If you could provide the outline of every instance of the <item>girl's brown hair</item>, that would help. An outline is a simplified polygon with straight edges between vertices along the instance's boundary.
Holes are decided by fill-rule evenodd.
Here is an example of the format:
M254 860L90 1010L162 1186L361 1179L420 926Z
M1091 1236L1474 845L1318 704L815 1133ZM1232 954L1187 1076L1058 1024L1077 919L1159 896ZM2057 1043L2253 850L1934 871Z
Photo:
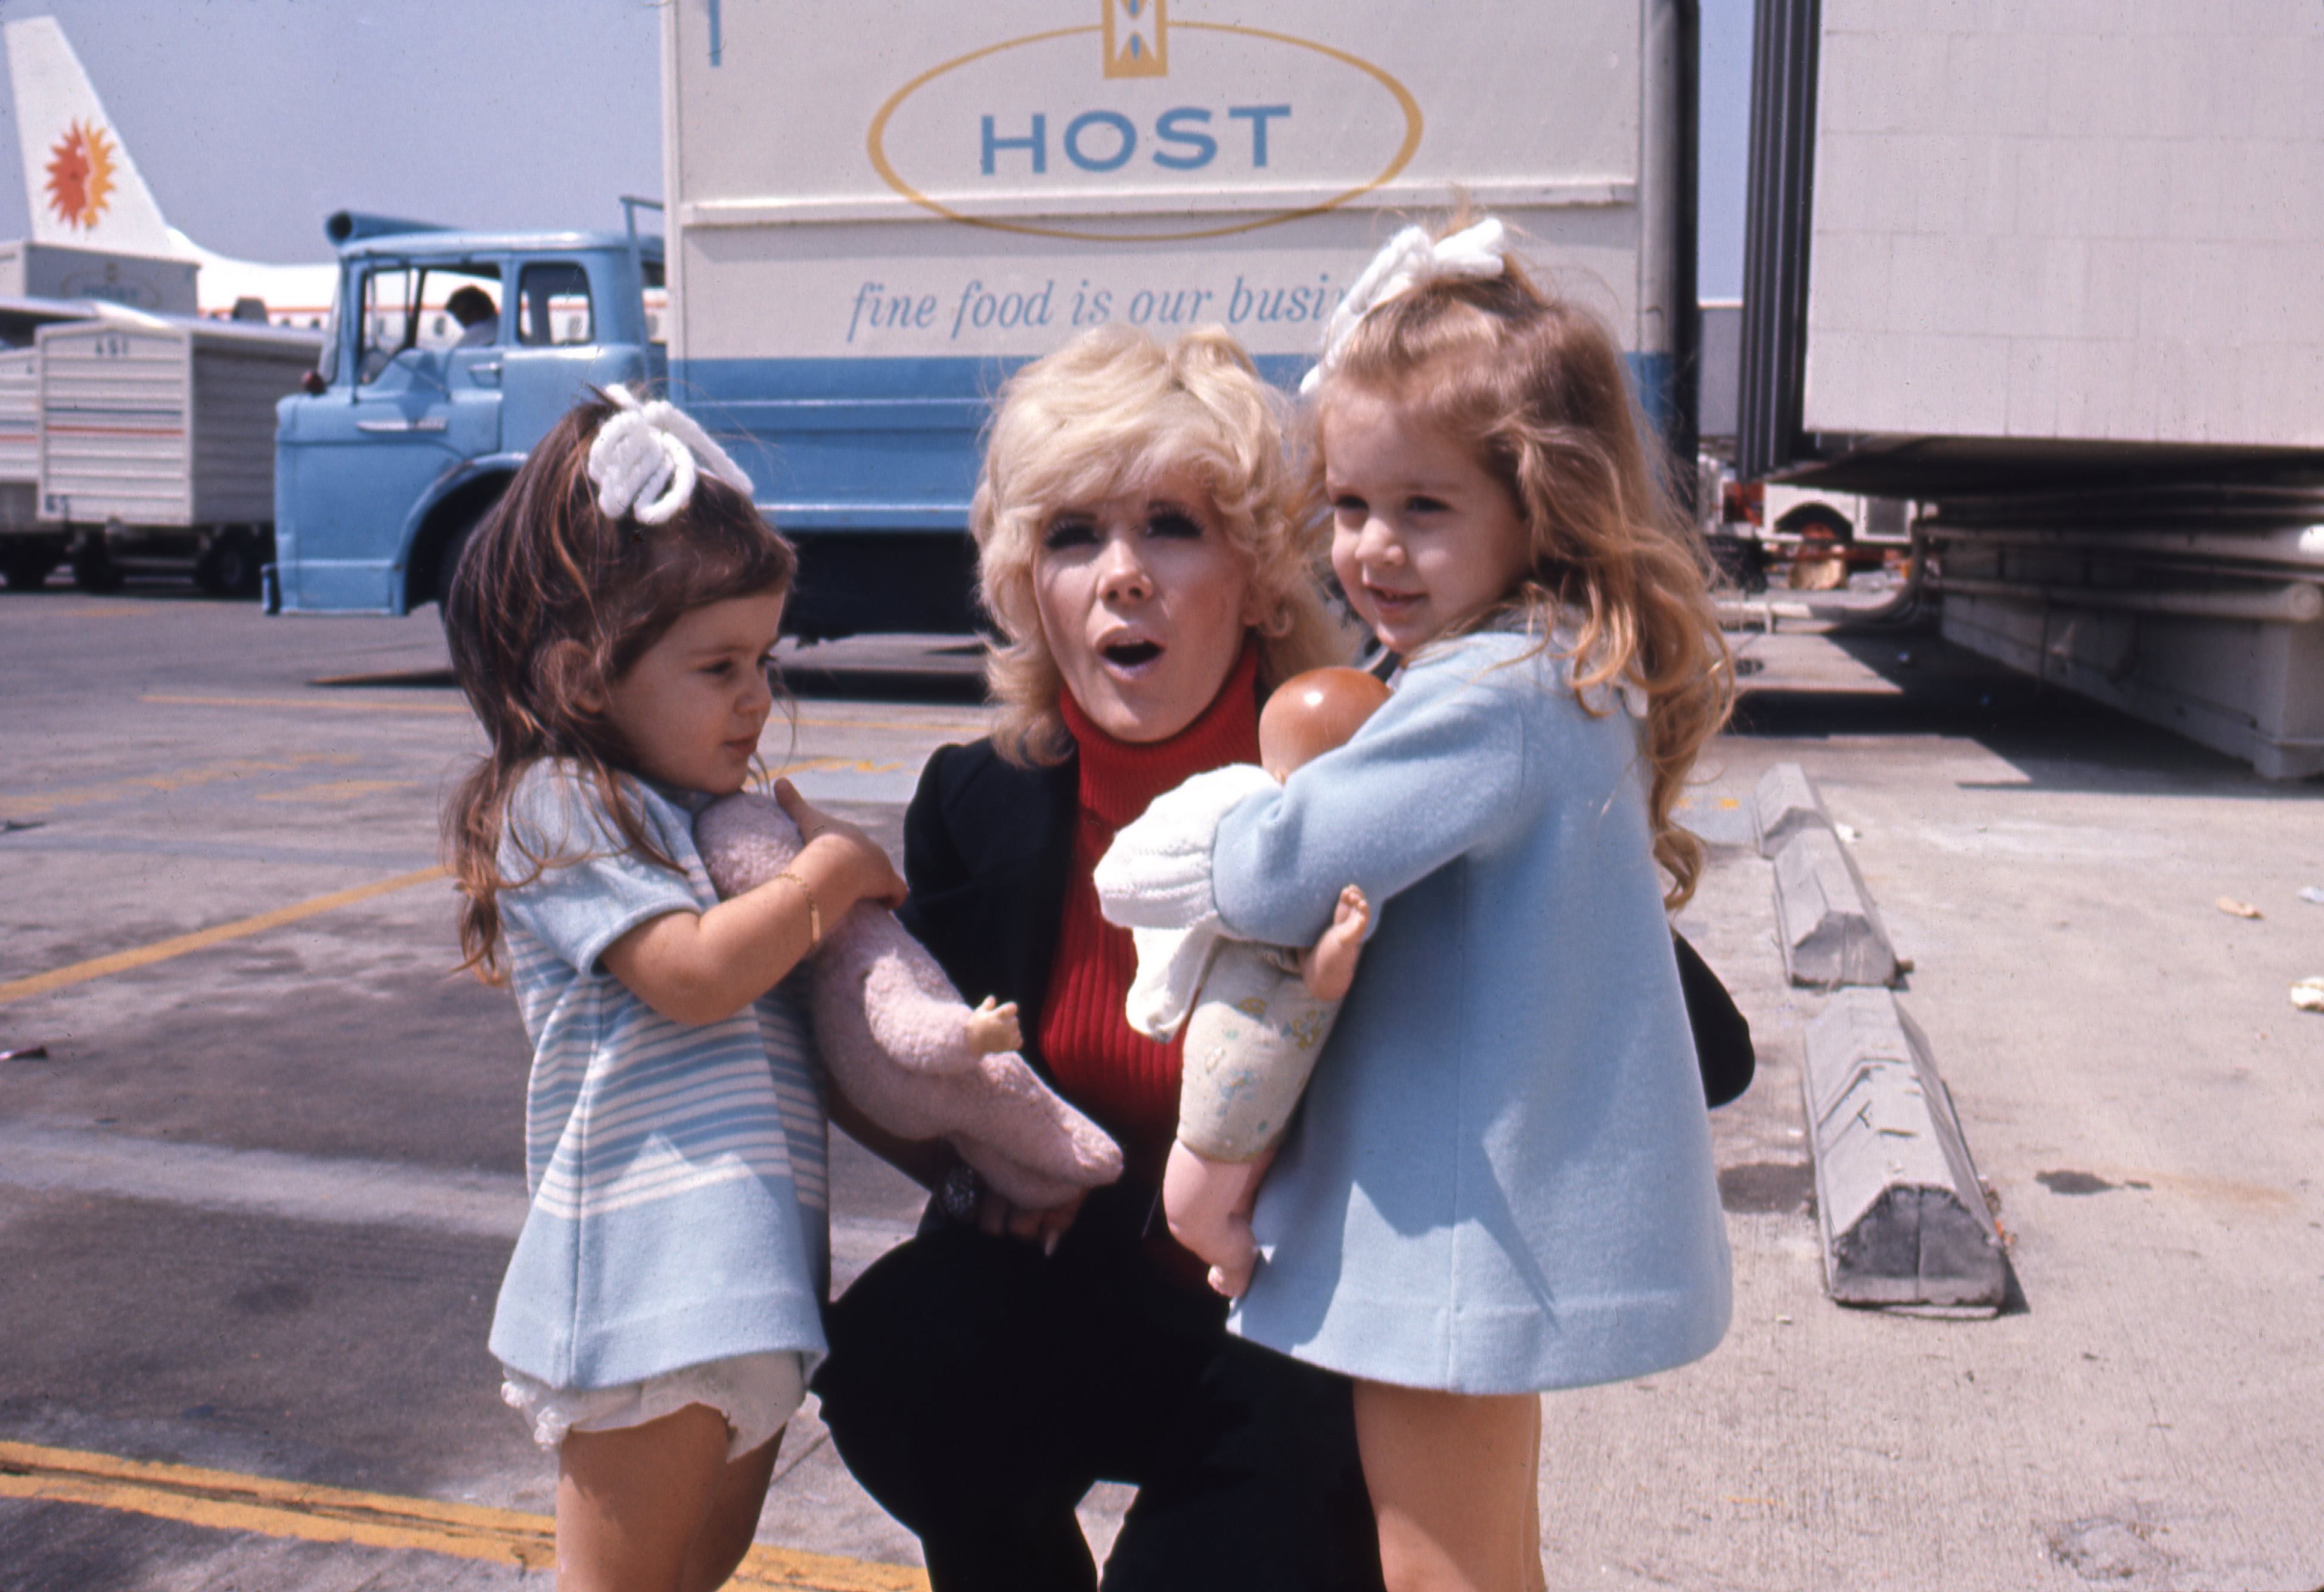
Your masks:
M1467 443L1518 507L1532 540L1533 567L1507 599L1462 627L1469 630L1519 618L1546 649L1555 638L1572 649L1576 693L1588 706L1594 688L1631 683L1646 691L1654 855L1674 881L1665 901L1674 911L1692 896L1702 868L1703 846L1671 816L1698 753L1728 720L1734 701L1731 661L1711 595L1710 562L1695 529L1669 491L1669 465L1641 435L1618 344L1585 309L1541 292L1511 259L1498 278L1431 281L1372 309L1354 328L1323 384L1314 413L1319 437L1328 426L1333 393L1357 388L1399 404L1415 424ZM1323 502L1321 446L1309 483L1317 502Z
M616 407L600 395L575 407L540 442L466 547L444 611L455 675L490 739L490 752L462 778L443 815L446 843L460 894L461 964L493 980L501 975L500 891L527 884L554 860L523 853L532 871L520 879L503 878L499 862L509 801L524 771L543 758L573 763L630 849L663 867L678 867L647 834L633 798L625 798L615 776L633 764L632 753L604 714L583 704L603 697L687 612L721 600L790 590L797 556L745 495L704 469L687 505L668 523L650 526L601 513L586 468L589 446Z
M1019 370L1001 388L971 511L982 601L1003 636L987 657L988 685L999 710L992 741L1004 759L1021 765L1055 764L1073 750L1058 706L1064 683L1038 615L1035 581L1044 532L1054 517L1175 470L1189 470L1204 484L1224 539L1244 558L1267 619L1259 628L1262 690L1309 667L1342 661L1351 649L1330 613L1316 572L1323 527L1298 515L1300 473L1286 449L1288 401L1262 379L1231 336L1216 327L1191 331L1166 345L1136 328L1107 322Z

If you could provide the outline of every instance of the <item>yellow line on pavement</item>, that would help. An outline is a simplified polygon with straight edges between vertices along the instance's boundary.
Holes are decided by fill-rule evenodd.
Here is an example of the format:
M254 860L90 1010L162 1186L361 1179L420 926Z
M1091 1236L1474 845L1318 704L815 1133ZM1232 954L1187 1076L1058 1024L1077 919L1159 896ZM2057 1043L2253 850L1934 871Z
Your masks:
M440 865L342 890L235 921L0 984L0 1004L152 964L225 942L252 935L446 876Z
M213 1529L243 1531L280 1538L426 1552L548 1569L554 1564L554 1522L548 1516L475 1505L390 1495L13 1442L0 1442L0 1496L63 1502L155 1516ZM770 1592L925 1592L928 1581L920 1570L761 1545L754 1546L730 1585Z

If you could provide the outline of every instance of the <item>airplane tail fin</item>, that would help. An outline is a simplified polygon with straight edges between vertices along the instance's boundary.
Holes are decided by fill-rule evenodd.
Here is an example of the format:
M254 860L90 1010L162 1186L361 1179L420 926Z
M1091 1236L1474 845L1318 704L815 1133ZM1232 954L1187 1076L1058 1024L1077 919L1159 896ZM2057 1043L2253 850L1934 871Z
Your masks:
M182 253L60 26L51 16L6 22L4 28L33 242L173 258Z

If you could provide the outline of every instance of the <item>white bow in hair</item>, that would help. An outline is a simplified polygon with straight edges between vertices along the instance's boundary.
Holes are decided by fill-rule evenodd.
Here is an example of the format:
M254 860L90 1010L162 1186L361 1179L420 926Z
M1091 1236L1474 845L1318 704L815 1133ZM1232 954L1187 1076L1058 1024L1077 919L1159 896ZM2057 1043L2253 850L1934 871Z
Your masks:
M1349 337L1368 312L1427 282L1443 280L1489 280L1504 273L1507 259L1506 228L1498 217L1490 217L1441 240L1432 240L1421 226L1405 227L1379 252L1349 290L1327 323L1320 362L1303 377L1301 392L1309 393L1335 365Z
M718 478L749 497L754 491L750 478L690 416L665 400L641 403L627 388L614 384L604 391L620 411L603 423L589 450L586 473L598 488L598 508L612 520L632 514L640 524L659 525L668 521L689 502L698 479L697 457Z

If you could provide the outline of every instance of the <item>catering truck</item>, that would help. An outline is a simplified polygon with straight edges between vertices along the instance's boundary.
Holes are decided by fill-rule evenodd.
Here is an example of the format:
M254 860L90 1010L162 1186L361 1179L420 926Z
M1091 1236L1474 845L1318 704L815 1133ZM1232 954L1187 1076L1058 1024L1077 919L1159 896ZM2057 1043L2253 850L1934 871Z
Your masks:
M1760 0L1757 13L1738 460L1747 477L1918 501L1923 591L1939 596L1947 638L2289 778L2324 770L2324 173L2317 9L2280 0L2201 6L1961 6L1946 0Z
M1190 0L989 0L975 6L675 0L661 12L665 233L648 259L669 271L665 366L672 392L727 438L775 521L800 545L803 575L791 621L806 635L970 625L968 508L991 395L1011 370L1110 319L1168 336L1201 325L1224 326L1286 387L1312 363L1329 314L1375 250L1400 225L1444 219L1461 200L1508 220L1539 274L1603 315L1628 354L1641 406L1692 456L1693 18L1692 0L1597 0L1447 14L1379 0L1263 0L1225 8ZM420 310L365 353L374 313L351 310L388 261L435 273L465 257L503 310L499 371L505 399L527 325L505 299L541 242L407 234L350 242L327 390L282 407L281 599L284 608L410 607L441 587L457 530L482 511L539 431L503 409L488 456L455 425L475 380L429 341L438 288L412 285ZM564 368L595 381L660 374L664 353L634 332L636 279L617 282L623 240L575 240L560 257L587 263L598 327ZM408 474L328 513L311 509L355 476L364 449L407 451Z

